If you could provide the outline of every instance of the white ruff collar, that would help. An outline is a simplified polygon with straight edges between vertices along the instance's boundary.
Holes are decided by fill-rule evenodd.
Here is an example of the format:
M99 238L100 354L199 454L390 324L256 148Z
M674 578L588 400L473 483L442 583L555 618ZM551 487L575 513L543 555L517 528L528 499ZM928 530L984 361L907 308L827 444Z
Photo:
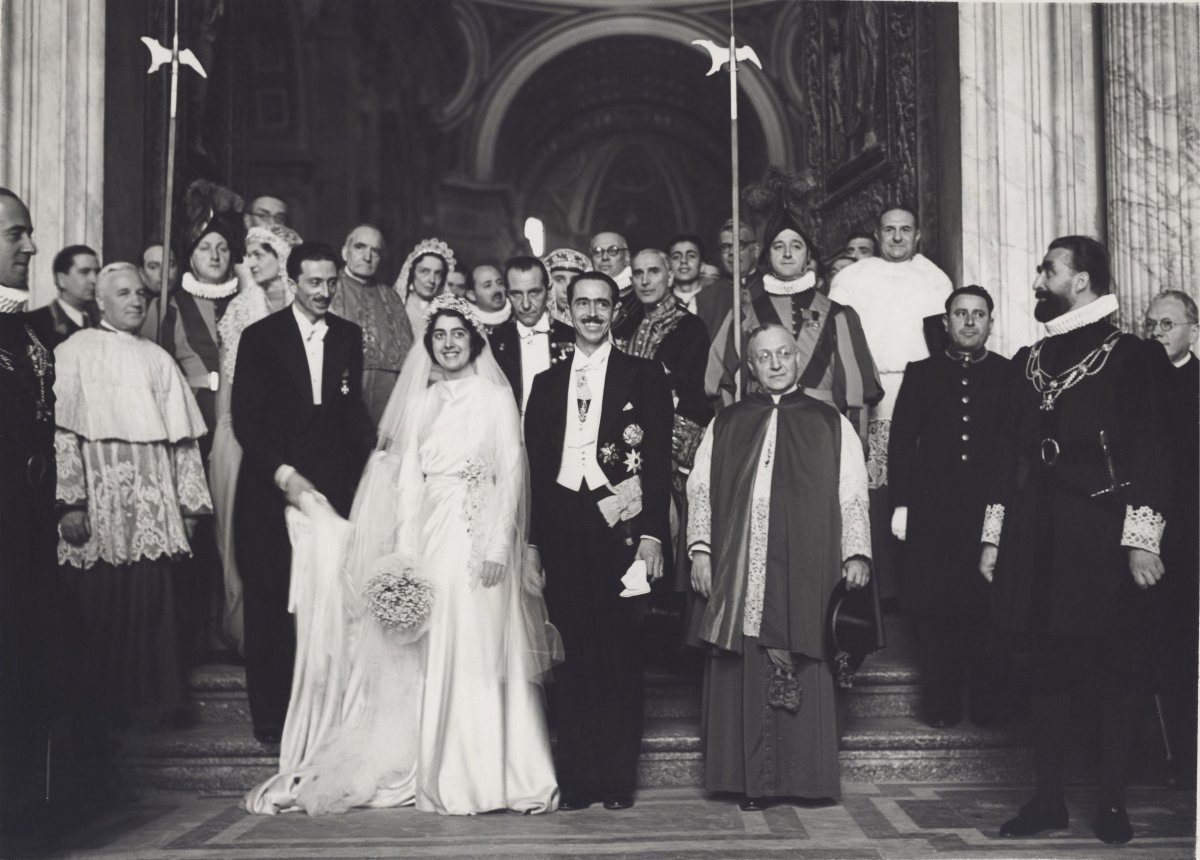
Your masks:
M233 295L237 292L238 282L236 276L225 283L219 284L210 284L201 282L189 272L185 272L182 277L182 288L187 292L195 297L210 300L222 299Z
M1061 335L1101 320L1119 310L1119 302L1113 294L1105 294L1094 301L1065 313L1056 318L1045 323L1045 328L1049 336Z
M798 278L786 281L780 279L769 273L763 274L763 285L766 292L773 295L788 296L797 294L811 288L816 285L816 273L810 270Z
M512 309L511 304L507 303L499 310L491 312L487 312L480 310L476 305L476 315L484 325L491 327L498 325L508 320L512 315Z
M0 285L0 313L4 313L8 314L24 312L28 303L29 295L28 290L21 290Z

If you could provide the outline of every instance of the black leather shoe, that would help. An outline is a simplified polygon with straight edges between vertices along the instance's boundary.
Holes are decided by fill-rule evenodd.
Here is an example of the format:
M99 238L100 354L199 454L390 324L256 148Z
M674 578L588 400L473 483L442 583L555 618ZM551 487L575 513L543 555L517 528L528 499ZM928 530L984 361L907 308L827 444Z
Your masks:
M266 744L276 744L280 743L282 733L280 728L270 726L260 727L256 726L254 729L254 737L260 742Z
M1125 844L1133 838L1133 832L1126 811L1122 805L1106 805L1099 808L1093 831L1096 837L1101 841L1107 844L1114 845Z
M769 805L767 798L763 797L754 797L746 796L738 804L740 810L748 812L760 812L766 810Z
M998 831L1001 837L1025 838L1050 830L1066 829L1069 821L1068 809L1061 800L1054 804L1047 810L1037 797L1021 807L1017 816L1003 823Z
M634 804L633 796L628 794L613 794L605 797L603 803L604 808L610 810L621 810L631 808Z
M594 800L586 795L568 792L564 792L561 797L558 809L561 811L573 811L585 809L591 806Z

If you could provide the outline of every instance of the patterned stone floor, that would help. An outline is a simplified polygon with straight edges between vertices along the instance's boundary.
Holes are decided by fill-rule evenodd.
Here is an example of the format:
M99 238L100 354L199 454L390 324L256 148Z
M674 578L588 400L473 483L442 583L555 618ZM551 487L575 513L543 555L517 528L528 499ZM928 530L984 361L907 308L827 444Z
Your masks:
M1028 794L1028 787L1007 785L847 784L841 805L778 805L762 813L743 813L730 801L708 797L698 789L649 789L640 793L634 809L613 813L596 806L584 811L529 817L501 813L472 817L443 817L411 810L364 810L316 820L299 814L256 818L239 810L236 797L169 794L150 797L107 815L38 856L60 858L229 858L235 860L384 857L472 858L476 857L733 858L752 857L839 858L1038 857L1189 858L1195 856L1195 798L1187 793L1148 787L1131 789L1129 809L1137 837L1128 845L1109 849L1089 833L1095 793L1085 787L1070 791L1071 829L1040 840L999 840L995 830ZM6 857L35 856L10 842L2 854Z

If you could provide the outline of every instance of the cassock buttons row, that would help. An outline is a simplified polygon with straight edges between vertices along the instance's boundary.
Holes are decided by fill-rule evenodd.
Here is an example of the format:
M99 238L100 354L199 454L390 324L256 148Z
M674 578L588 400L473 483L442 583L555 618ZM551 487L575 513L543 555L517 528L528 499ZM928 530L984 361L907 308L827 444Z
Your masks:
M969 404L970 400L969 395L963 395L961 400L964 405ZM961 459L964 463L969 461L969 455L965 452L961 454ZM969 442L969 434L964 432L961 436L961 440L964 442ZM969 385L969 379L965 377L960 381L963 386ZM962 417L963 422L969 422L969 415L964 413ZM967 368L967 363L963 362L963 367Z

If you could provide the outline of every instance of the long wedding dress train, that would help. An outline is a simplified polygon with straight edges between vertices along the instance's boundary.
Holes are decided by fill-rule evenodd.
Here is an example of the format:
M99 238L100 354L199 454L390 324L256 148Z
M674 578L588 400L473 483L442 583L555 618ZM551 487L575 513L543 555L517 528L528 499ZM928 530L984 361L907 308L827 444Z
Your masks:
M514 398L508 387L483 374L406 392L399 383L392 401L409 396L401 419L390 404L382 444L366 468L348 524L317 498L306 497L303 511L288 510L294 557L290 606L296 615L298 650L295 679L281 746L280 773L246 794L244 808L262 815L300 807L312 815L340 812L356 806L382 807L415 804L418 809L448 814L467 814L502 809L537 813L556 809L558 796L539 682L549 663L544 602L523 586L526 468ZM395 567L399 559L432 585L435 599L423 636L409 643L382 628L363 603L363 586L382 564ZM482 561L505 563L505 577L489 589L478 580Z

